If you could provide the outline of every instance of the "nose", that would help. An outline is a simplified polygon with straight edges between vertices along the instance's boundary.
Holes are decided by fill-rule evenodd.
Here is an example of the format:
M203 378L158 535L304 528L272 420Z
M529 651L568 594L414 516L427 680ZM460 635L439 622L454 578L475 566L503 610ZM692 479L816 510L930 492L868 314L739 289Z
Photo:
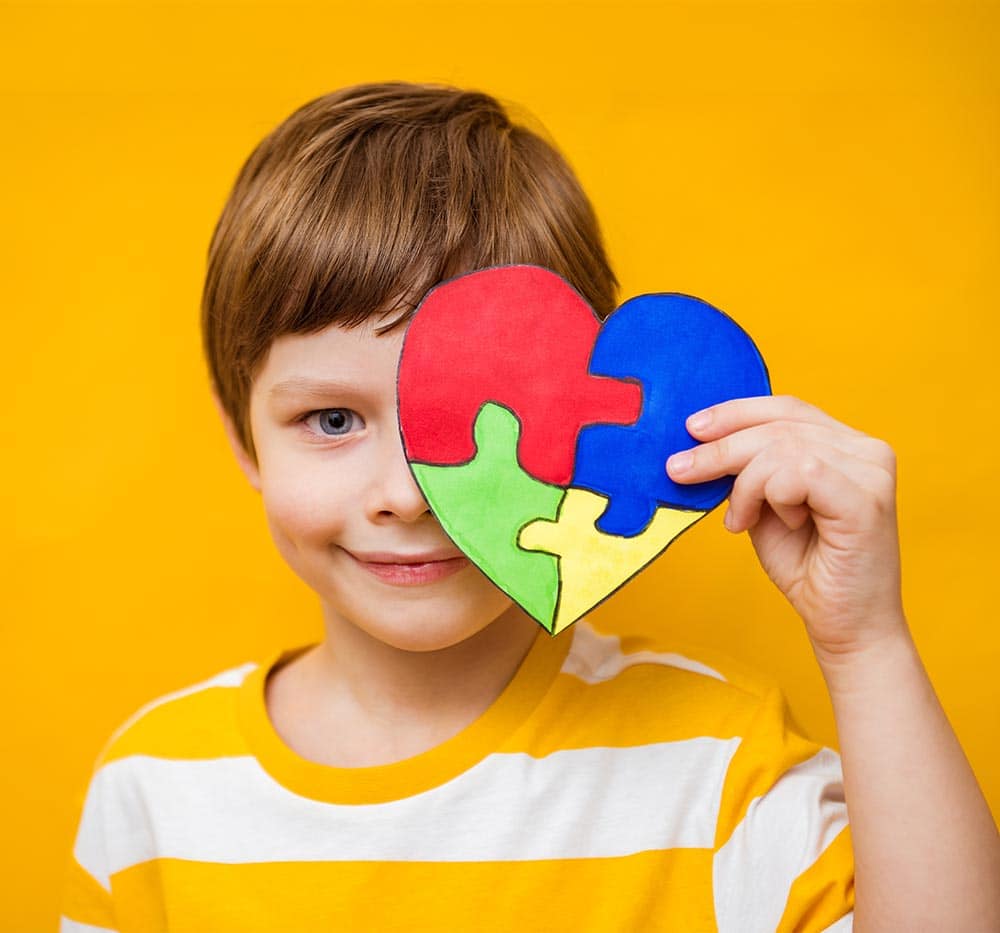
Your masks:
M412 523L430 511L429 506L414 479L405 457L402 441L397 431L387 431L376 465L376 470L368 486L367 512L371 521L381 521L393 517Z

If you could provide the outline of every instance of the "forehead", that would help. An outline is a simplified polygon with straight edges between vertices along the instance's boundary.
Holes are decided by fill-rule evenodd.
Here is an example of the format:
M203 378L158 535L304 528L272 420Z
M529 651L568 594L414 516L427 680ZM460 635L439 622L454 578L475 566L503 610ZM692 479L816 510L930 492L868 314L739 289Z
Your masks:
M254 380L253 394L271 399L314 396L330 389L342 388L375 391L395 388L396 372L405 330L402 326L380 335L375 333L378 323L368 321L350 330L333 324L316 333L282 335L274 340Z

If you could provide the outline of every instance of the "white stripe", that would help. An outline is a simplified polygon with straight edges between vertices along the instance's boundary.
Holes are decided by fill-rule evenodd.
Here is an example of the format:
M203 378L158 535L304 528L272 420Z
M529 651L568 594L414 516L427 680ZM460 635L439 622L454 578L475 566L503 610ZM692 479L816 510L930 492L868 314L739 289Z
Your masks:
M825 929L822 933L852 933L853 929L853 910L838 920L833 924Z
M62 915L60 919L59 933L117 933L112 928L100 927L72 920Z
M92 779L85 802L74 846L74 855L77 861L106 891L111 892L105 839L104 822L111 814L106 814L102 799L105 785L97 776L110 765L103 765ZM157 697L136 710L107 740L98 757L99 761L117 739L150 711L171 701L209 689L218 687L231 688L238 687L249 673L258 666L256 662L247 662L240 666L229 669L200 682ZM119 831L127 831L126 827L120 827Z
M102 775L111 766L105 765L92 777L84 803L73 851L76 862L109 894L111 890L109 873L107 869L108 859L106 840L106 815L104 801L109 783L102 779Z
M781 919L792 882L812 864L848 823L839 756L830 748L822 748L816 755L785 772L767 793L750 802L746 815L716 855L713 864L713 882L719 933L773 931Z
M676 653L664 653L648 650L626 653L621 650L621 641L618 636L599 633L582 618L573 626L573 641L560 672L571 674L589 683L597 683L610 680L626 668L639 664L649 663L675 667L701 674L726 682L726 678L717 671L700 662Z
M399 860L486 861L612 857L671 847L713 847L724 777L740 739L696 739L634 747L561 750L539 759L526 754L493 754L449 782L411 797L379 804L341 805L316 801L294 794L271 779L251 755L194 761L132 756L109 763L96 774L82 820L76 858L107 887L109 875L155 857L226 863L331 860ZM108 842L106 855L98 843L104 833Z

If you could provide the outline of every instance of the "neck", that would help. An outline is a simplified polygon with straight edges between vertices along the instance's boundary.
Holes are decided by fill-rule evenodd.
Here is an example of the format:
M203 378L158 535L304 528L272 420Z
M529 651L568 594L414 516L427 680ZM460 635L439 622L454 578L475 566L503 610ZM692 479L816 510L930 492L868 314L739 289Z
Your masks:
M314 667L322 688L335 704L345 704L370 722L383 724L389 729L416 723L425 729L432 724L461 728L475 720L494 702L513 677L537 637L544 636L537 623L517 606L513 606L475 635L448 647L426 651L412 651L386 644L335 613L323 610L327 639L315 650Z

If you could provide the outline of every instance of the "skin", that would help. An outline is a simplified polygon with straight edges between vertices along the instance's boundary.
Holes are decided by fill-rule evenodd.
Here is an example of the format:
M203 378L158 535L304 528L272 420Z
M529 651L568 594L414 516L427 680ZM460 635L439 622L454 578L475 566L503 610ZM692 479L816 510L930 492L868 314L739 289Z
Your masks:
M895 459L890 445L853 430L796 397L768 397L731 401L706 410L706 424L689 419L688 430L702 442L690 451L692 466L681 472L677 454L666 469L677 482L699 482L735 474L726 525L734 533L748 532L763 568L803 619L832 699L838 729L856 865L856 931L1000 931L1000 839L983 795L936 696L914 646L901 602ZM240 468L261 496L274 542L289 566L320 598L326 639L269 677L266 700L271 721L286 743L303 758L348 768L383 764L419 754L461 731L491 705L509 682L541 629L471 564L441 581L401 588L375 578L352 559L350 551L459 554L427 507L405 461L396 421L396 371L403 330L375 336L377 320L351 331L332 326L316 334L284 336L275 341L254 380L249 411L257 461L246 454L230 421L216 401ZM358 417L341 436L327 436L319 412L347 408ZM311 394L298 390L275 396L277 384L293 379L336 380L342 385Z
M462 556L431 513L406 464L396 419L396 372L404 328L375 337L377 319L352 331L332 326L319 333L283 336L275 340L253 382L250 403L250 423L258 460L250 459L216 399L234 453L251 486L261 494L272 539L288 565L320 598L326 639L279 670L268 679L266 701L274 727L290 747L312 761L344 767L375 766L413 756L446 740L471 723L497 699L542 630L472 564L439 581L406 588L383 582L361 567L350 554L384 551L408 555L437 552L446 557ZM319 413L335 409L353 412L351 428L338 436L327 435ZM340 383L316 393L293 389L276 396L274 387L293 378Z
M1000 838L984 797L918 656L902 606L896 499L896 461L891 446L836 421L817 408L789 395L733 400L691 415L687 423L691 435L703 442L691 450L671 457L666 468L676 482L703 482L725 475L736 475L725 524L732 533L748 532L762 567L802 618L830 693L838 731L856 867L855 931L1000 931Z

